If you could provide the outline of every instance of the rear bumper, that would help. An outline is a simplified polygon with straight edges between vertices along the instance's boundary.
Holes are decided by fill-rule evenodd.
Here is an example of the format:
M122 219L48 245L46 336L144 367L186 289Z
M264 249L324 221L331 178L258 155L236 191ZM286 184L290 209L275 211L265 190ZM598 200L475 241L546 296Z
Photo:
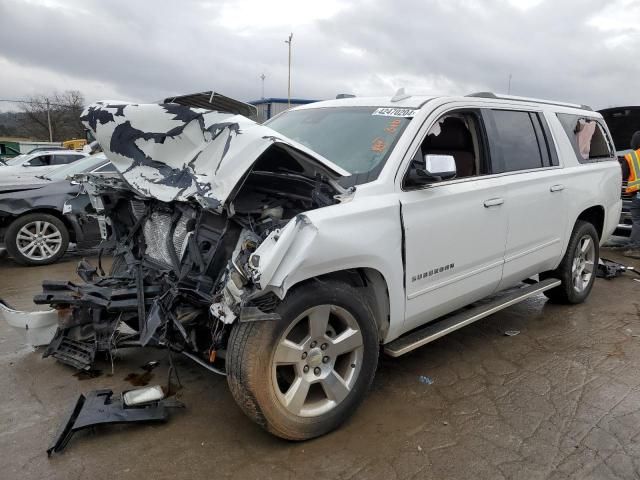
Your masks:
M29 312L15 310L0 299L0 321L4 321L10 326L22 332L25 336L26 344L33 346L39 346L48 345L51 341L58 327L58 315L57 311L52 309L43 311Z

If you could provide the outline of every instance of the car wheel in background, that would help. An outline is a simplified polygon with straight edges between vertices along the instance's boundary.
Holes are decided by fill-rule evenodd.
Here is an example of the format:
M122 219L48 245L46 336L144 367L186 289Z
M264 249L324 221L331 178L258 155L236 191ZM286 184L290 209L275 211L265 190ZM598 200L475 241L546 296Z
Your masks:
M45 265L55 262L66 252L69 242L69 233L63 222L58 218L52 215L44 213L32 213L20 217L13 221L7 229L5 236L5 245L8 252L16 262L25 265Z

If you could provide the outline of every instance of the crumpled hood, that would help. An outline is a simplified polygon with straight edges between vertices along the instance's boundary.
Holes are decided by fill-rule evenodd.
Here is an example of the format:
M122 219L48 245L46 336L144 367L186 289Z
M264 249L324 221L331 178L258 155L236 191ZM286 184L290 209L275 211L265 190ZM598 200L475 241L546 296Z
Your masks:
M336 179L349 173L318 154L268 128L240 115L216 112L174 104L135 104L120 102L99 102L88 107L81 116L82 122L93 134L107 156L133 189L139 194L166 202L175 200L184 201L195 198L213 208L222 206L235 187L258 158L270 148L279 148L295 155L302 156L316 166L319 172Z

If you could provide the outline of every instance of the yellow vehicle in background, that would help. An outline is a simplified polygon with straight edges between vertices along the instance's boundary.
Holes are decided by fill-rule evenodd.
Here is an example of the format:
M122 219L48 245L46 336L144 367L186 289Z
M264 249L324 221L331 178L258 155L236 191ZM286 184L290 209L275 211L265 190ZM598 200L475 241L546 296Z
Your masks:
M63 142L63 147L68 149L75 150L82 150L85 145L87 144L87 140L85 139L72 139Z

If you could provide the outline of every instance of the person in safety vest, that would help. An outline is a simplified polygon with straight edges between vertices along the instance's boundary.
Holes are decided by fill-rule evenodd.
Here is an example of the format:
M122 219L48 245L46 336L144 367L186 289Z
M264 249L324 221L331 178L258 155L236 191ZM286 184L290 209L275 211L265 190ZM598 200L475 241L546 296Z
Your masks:
M640 130L633 134L630 147L633 151L624 156L625 162L622 162L623 176L627 178L627 184L626 193L633 194L632 203L630 209L632 220L632 230L630 238L630 249L624 252L625 256L633 258L640 259Z

